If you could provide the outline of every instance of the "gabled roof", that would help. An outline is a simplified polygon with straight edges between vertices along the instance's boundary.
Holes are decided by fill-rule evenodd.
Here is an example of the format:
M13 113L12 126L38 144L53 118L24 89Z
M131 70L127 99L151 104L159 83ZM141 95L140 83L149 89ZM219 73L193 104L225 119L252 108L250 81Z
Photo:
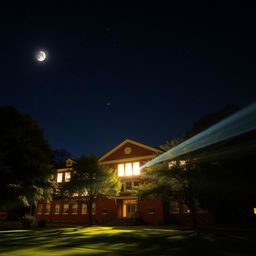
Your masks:
M145 156L150 156L151 158L156 154L162 153L162 151L160 150L146 145L129 139L126 139L111 150L102 156L99 160L100 162L104 162L104 161L108 160L109 157L120 149L127 144L132 145L145 149L146 152L147 150L147 153L143 155L143 158L147 157ZM128 159L129 157L130 156L125 157Z

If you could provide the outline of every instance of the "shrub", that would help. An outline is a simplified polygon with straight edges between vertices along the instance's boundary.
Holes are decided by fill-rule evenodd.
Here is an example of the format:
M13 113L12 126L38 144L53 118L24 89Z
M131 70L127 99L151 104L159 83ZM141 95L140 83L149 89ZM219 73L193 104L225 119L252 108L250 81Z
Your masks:
M21 222L24 227L26 228L30 228L31 226L34 222L34 217L30 215L27 214L25 215L21 218Z
M39 220L37 224L39 228L42 228L46 226L47 225L47 221L44 219L40 219L42 220Z

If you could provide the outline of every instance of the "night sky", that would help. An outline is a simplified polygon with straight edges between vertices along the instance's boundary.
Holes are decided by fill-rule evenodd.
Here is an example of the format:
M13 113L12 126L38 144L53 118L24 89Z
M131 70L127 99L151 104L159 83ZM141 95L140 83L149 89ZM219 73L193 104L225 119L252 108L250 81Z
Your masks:
M84 1L84 5L70 5L74 2L69 0L70 6L62 4L45 6L43 1L35 1L34 5L26 6L18 6L12 0L12 6L1 7L0 74L0 105L10 104L27 113L40 122L40 126L44 129L46 138L53 149L65 148L75 158L82 154L103 154L127 138L155 147L169 140L180 136L192 126L193 122L209 112L215 111L227 104L236 104L243 107L255 101L256 87L255 69L256 65L255 15L256 9L245 1L221 1L221 4L190 3L179 1L179 5L164 4L160 1L145 1L121 1L117 2L105 1ZM43 64L35 60L36 50L46 50L48 58Z

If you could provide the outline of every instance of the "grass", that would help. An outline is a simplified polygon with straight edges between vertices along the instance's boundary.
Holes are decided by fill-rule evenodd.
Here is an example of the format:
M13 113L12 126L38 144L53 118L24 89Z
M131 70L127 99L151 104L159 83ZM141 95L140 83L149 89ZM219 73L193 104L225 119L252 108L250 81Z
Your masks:
M222 231L206 232L199 236L191 231L186 231L166 229L134 228L120 228L102 227L80 228L58 228L50 228L27 230L18 230L0 231L0 256L18 256L61 255L65 256L80 255L150 255L158 256L165 255L171 256L172 255L205 255L209 256L214 255L234 256L247 255L255 255L255 240L253 231Z

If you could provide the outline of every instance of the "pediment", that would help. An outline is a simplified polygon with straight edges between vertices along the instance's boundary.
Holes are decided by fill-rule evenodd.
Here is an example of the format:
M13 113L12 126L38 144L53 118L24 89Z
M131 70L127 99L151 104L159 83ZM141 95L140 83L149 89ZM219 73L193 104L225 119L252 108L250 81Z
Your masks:
M119 144L111 150L101 157L99 161L103 163L103 162L107 162L116 161L122 159L126 159L128 160L133 158L144 157L150 156L151 157L162 152L162 151L146 145L129 139L126 139L126 140Z

